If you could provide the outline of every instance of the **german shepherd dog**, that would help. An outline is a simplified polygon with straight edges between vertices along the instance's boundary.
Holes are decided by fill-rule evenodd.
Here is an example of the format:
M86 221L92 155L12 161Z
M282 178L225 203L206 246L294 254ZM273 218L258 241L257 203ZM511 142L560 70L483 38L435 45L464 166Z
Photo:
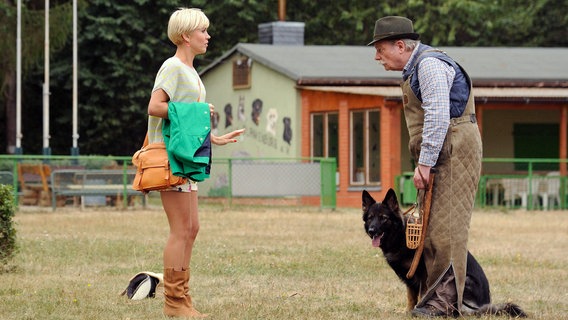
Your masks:
M372 240L372 245L381 249L388 263L397 275L405 284L407 288L407 311L411 311L417 305L421 286L425 288L427 277L426 268L422 258L413 277L409 279L406 278L414 256L415 249L407 249L405 232L406 220L400 209L394 189L389 189L383 201L378 204L365 189L362 193L362 203L364 227L367 234ZM526 317L525 312L517 305L509 303L495 305L491 303L489 283L482 268L472 255L468 251L466 279L463 297L462 315L475 315L500 314L515 317Z

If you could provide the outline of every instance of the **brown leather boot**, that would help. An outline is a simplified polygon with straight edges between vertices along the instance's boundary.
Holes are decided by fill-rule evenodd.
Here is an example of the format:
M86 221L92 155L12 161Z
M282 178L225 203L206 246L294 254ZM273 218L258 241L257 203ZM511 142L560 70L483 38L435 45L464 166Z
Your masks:
M190 269L188 268L189 269L182 271L185 272L184 293L187 305L188 305L191 311L191 313L190 317L203 318L207 317L208 315L207 314L203 314L198 311L194 308L193 307L192 300L189 291L189 289Z
M164 268L164 293L165 301L163 313L167 316L174 317L191 317L192 311L186 300L184 292L184 283L186 283L186 271L177 271L172 268Z

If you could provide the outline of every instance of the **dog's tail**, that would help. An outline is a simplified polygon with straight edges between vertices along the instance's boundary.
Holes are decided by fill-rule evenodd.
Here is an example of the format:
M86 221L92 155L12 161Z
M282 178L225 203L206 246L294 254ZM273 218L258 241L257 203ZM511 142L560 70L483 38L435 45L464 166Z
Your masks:
M502 304L487 304L481 307L474 312L474 315L480 316L487 315L507 315L511 317L518 318L526 318L527 314L522 310L520 306L512 303L504 303Z

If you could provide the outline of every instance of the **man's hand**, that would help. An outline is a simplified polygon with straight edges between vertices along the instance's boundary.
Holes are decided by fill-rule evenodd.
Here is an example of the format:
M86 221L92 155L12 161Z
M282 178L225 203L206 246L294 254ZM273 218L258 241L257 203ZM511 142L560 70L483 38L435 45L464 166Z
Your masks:
M429 180L430 172L431 167L419 164L418 167L415 168L413 180L414 184L417 189L426 189Z

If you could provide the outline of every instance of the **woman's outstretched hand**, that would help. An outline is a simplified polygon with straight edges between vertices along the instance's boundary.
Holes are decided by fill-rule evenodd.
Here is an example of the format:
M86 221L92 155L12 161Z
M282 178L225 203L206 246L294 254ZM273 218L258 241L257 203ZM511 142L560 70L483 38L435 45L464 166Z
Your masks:
M216 136L212 134L211 135L211 141L213 144L220 145L225 145L229 143L233 143L237 142L237 141L236 137L240 136L243 132L244 133L245 129L239 129L228 133L221 136Z

